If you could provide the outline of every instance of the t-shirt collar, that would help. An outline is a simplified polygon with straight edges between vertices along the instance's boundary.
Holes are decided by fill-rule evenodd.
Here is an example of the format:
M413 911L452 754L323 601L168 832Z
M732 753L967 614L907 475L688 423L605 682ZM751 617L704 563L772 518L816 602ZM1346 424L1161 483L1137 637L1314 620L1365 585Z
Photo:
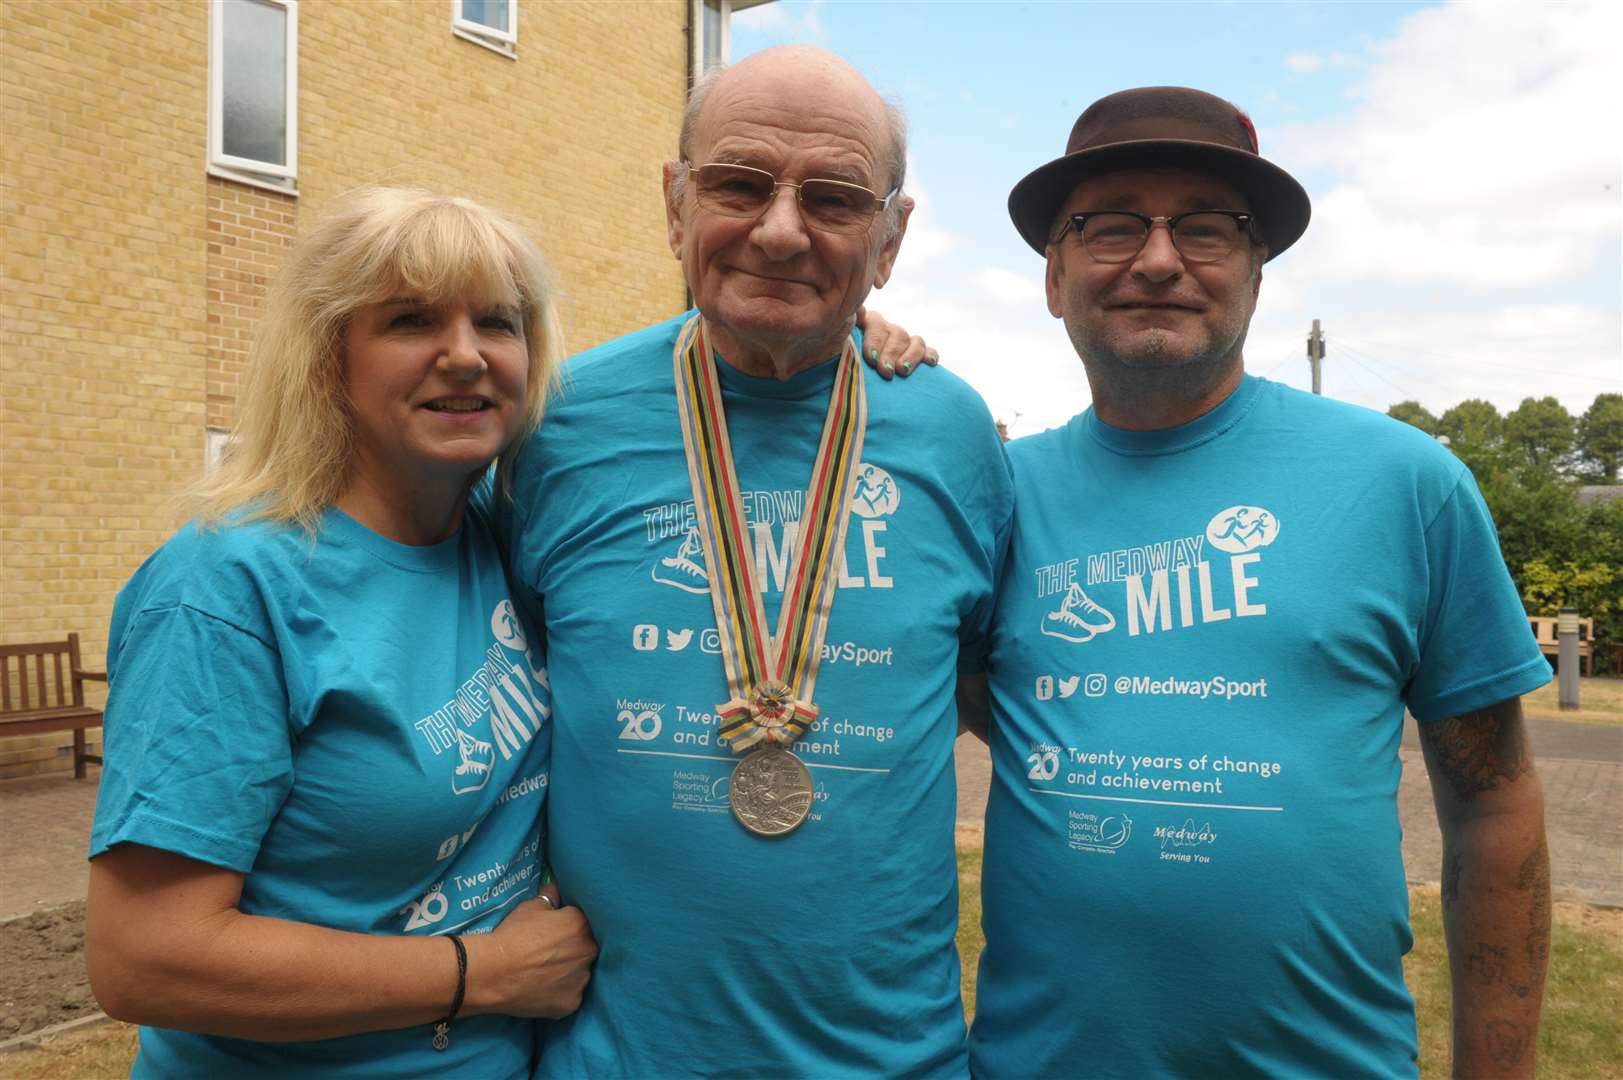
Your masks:
M1172 428L1144 431L1122 429L1103 423L1091 407L1077 418L1079 432L1112 452L1132 456L1150 456L1177 453L1194 447L1218 437L1243 419L1255 404L1264 380L1244 373L1238 386L1213 409L1189 422Z
M818 397L826 398L832 387L836 371L837 355L798 373L787 380L750 375L732 366L721 354L716 353L719 380L724 392L741 394L749 397L797 400ZM860 332L856 332L857 347L860 355L862 340Z

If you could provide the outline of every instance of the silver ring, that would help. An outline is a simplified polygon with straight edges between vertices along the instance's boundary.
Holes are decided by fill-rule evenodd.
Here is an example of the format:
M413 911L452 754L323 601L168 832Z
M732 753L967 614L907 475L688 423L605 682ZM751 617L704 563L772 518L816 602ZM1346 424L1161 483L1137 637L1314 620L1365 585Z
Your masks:
M550 910L557 910L557 906L551 898L544 893L538 893L538 899L546 903Z

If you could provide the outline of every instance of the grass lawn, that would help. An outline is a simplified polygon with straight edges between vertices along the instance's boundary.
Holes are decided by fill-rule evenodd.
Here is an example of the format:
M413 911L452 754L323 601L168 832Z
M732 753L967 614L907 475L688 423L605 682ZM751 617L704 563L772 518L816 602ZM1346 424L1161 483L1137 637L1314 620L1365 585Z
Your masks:
M1538 1076L1550 1080L1597 1080L1623 1076L1623 913L1558 902L1552 936L1550 970L1538 1056ZM1413 886L1410 891L1415 947L1405 962L1405 975L1417 1002L1422 1078L1441 1080L1448 1075L1450 1015L1449 984L1437 886ZM136 1048L134 1027L109 1023L60 1037L42 1049L16 1052L0 1058L0 1074L15 1080L57 1080L127 1076ZM963 966L962 994L967 1017L974 1014L976 965L984 941L980 926L981 830L962 826L958 831L960 886L960 925L957 939Z
M127 1077L137 1051L137 1027L109 1021L57 1037L40 1049L22 1050L0 1056L0 1075L15 1080L88 1080L104 1078Z
M1524 714L1542 719L1554 719L1623 725L1623 679L1602 677L1580 678L1578 710L1560 711L1556 679L1522 698Z

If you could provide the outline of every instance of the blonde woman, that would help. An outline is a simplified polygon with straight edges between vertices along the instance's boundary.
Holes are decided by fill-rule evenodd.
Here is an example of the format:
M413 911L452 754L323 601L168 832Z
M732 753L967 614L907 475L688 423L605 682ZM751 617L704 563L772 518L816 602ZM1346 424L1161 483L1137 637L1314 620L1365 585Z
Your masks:
M269 297L230 455L198 495L195 519L156 552L119 594L110 635L105 764L93 833L86 951L94 993L111 1015L144 1025L134 1076L405 1075L528 1076L534 1018L567 1015L577 1006L597 948L577 908L556 909L556 890L542 890L541 809L548 783L549 705L540 655L514 612L485 517L467 498L489 464L533 431L559 358L559 336L541 257L517 227L473 202L415 191L376 188L353 196L297 245Z

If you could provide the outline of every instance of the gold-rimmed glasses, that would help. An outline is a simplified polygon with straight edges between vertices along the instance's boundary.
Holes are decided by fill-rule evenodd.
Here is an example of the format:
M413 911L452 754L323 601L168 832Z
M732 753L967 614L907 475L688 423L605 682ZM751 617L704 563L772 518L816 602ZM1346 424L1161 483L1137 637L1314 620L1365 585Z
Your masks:
M753 218L766 210L780 187L794 188L802 216L808 227L832 233L856 234L866 231L877 213L887 208L899 193L898 187L882 197L862 185L832 179L812 178L797 182L781 181L767 171L747 166L724 163L708 163L688 168L699 206L712 213L733 218Z

